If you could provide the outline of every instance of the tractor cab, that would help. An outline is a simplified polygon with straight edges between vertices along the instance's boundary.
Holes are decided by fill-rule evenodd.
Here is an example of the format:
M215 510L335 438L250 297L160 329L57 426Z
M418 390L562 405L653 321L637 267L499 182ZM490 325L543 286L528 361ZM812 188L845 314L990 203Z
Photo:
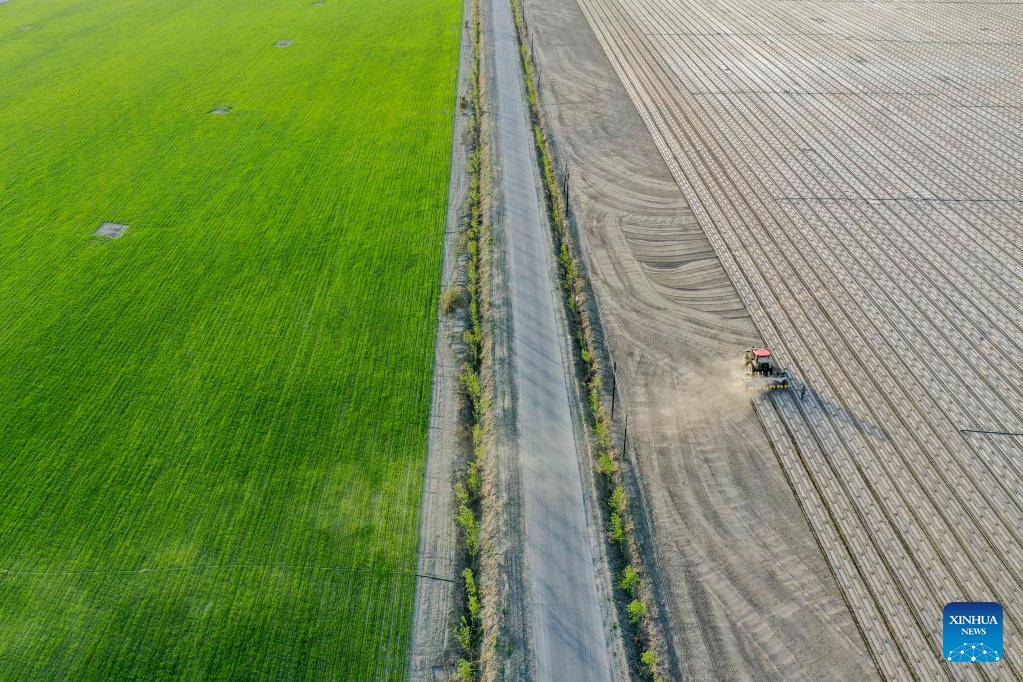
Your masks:
M774 359L769 349L765 348L754 348L746 353L746 364L750 373L754 375L769 375L773 373L776 367Z
M779 366L769 349L755 347L745 353L744 358L744 366L745 372L744 383L748 391L759 391L777 389L786 389L790 387L788 375Z

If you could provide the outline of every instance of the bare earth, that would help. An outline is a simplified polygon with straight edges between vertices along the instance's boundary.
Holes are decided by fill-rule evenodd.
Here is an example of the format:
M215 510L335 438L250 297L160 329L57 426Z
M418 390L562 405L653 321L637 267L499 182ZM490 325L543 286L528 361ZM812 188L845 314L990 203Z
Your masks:
M410 655L410 681L415 682L450 680L459 652L453 634L455 610L460 606L458 572L463 563L455 521L454 486L459 470L469 458L470 450L462 416L464 402L458 380L465 312L438 316L427 460L423 492L419 539L419 553ZM450 283L464 281L457 245L467 185L465 131L468 114L460 105L455 112L451 168L441 284L442 292ZM459 65L458 96L467 92L468 73L471 66L471 41L467 28L463 27ZM465 16L471 15L466 1Z
M950 666L940 652L941 607L952 600L999 600L1009 615L1023 610L1023 392L1019 343L1023 330L1023 4L1017 2L952 2L825 0L578 0L759 331L796 377L808 384L807 396L777 392L756 406L877 665L886 678L1021 678L1023 665L1017 655L987 666ZM728 454L706 459L714 465L668 484L674 497L721 495L700 505L703 517L739 516L761 540L749 555L731 543L719 543L729 553L782 568L780 587L795 587L788 598L766 605L741 572L739 557L708 555L708 562L681 559L677 573L689 573L688 585L734 580L737 594L695 602L700 614L727 608L736 627L735 652L757 654L735 666L744 672L816 650L825 667L830 656L780 634L756 648L742 643L771 628L787 610L811 613L817 590L803 586L785 551L777 564L761 550L796 536L795 510L784 494L720 485L749 473L748 483L777 480L777 470L766 463L764 442L726 411L710 413L719 423L651 433L651 450L664 459L676 440L729 438ZM702 307L720 299L700 289L684 259L614 264L592 237L594 269L606 290L631 286L646 307L671 310L650 292ZM691 381L675 358L648 361L626 350L640 377L658 371L667 396L630 385L637 419L693 392L670 390ZM639 229L623 218L620 232L601 230L614 255L671 252L656 242L668 229ZM697 547L722 540L715 523L702 527L681 511L674 521ZM721 327L716 339L736 352L749 323ZM750 504L749 493L762 500L768 516L722 514L725 507ZM828 580L822 587L842 633L846 617ZM1019 617L1007 617L1005 649L1021 645ZM611 161L600 180L626 169Z
M527 0L526 11L543 77L543 101L562 157L570 161L571 197L590 274L617 359L620 395L616 419L629 412L629 439L645 494L676 670L693 679L868 679L875 675L866 647L745 393L739 391L738 363L742 351L760 340L729 278L574 0Z

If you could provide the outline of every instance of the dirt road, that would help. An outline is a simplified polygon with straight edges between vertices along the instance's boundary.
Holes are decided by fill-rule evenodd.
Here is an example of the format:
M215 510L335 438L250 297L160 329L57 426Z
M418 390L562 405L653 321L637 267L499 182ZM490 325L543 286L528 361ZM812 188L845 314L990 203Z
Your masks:
M985 667L949 666L940 652L942 606L951 600L999 600L1009 613L1023 610L1023 437L1023 400L1018 341L1023 330L1023 119L1019 105L1023 98L1023 5L1018 3L737 0L693 4L667 0L579 0L764 340L808 388L806 399L784 393L758 403L758 410L881 672L889 678L917 674L925 679L1023 676L1021 660L1011 657ZM1005 649L1020 644L1019 625L1008 620Z
M671 646L683 674L692 679L869 679L875 674L865 646L746 395L737 390L740 352L761 341L726 273L575 0L527 0L527 14L543 76L543 99L560 151L571 167L571 196L589 271L618 362L619 386L650 519L664 605L671 627Z
M497 188L502 215L494 230L500 232L508 285L514 390L515 450L520 462L529 645L528 659L531 677L538 680L610 680L612 671L608 631L600 599L594 530L585 513L580 438L571 387L571 362L552 253L552 245L541 193L512 14L507 0L496 0L489 4L495 79L491 86L496 132L495 158L499 169Z
M457 605L458 571L462 563L455 522L454 485L459 467L469 458L469 447L460 415L464 409L461 390L458 382L461 320L455 315L442 314L438 317L427 458L421 513L418 562L410 655L410 681L415 682L450 679L458 653L453 642L453 612ZM466 167L466 147L463 142L468 113L461 107L456 107L453 135L451 170L441 282L441 290L459 279L457 240L461 225L461 211L468 182ZM463 28L458 77L459 95L467 91L468 71L471 67L471 40L467 28ZM470 15L467 2L465 14Z

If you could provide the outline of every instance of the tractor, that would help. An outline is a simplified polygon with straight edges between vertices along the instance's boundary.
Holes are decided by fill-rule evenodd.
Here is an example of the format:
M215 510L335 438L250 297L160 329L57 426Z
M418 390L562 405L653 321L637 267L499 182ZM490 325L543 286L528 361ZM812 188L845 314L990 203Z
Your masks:
M747 390L751 392L782 389L790 389L791 383L787 373L778 366L770 350L766 348L753 348L744 354L744 368L745 372L743 380Z

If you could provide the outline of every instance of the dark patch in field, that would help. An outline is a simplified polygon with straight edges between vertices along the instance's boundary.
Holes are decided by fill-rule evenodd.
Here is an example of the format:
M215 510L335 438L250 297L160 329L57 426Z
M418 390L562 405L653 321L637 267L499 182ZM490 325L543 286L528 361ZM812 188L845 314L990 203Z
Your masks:
M129 226L124 224L109 222L103 222L95 232L96 235L109 238L117 238L123 235Z
M220 115L226 115L231 111L232 107L229 105L223 105L217 107L213 109L208 112L209 114Z
M283 40L279 40L273 45L280 47L285 47L291 45L293 41L289 39L281 39Z

